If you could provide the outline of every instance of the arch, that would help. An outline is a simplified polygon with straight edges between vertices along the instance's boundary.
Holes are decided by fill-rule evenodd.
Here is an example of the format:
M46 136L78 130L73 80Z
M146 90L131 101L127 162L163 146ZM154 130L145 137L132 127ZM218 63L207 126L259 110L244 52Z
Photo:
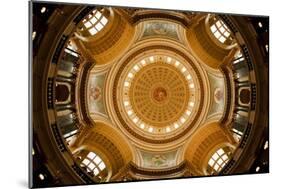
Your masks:
M206 158L207 161L204 164L203 173L206 175L218 174L228 162L231 158L233 150L232 146L229 145L224 143L225 144L221 144L213 148L213 150L209 152L208 156Z
M85 127L81 132L74 143L70 147L73 154L79 153L82 150L91 151L95 152L105 160L105 164L109 166L109 173L114 176L119 170L125 166L134 159L133 151L131 146L121 133L115 127L104 122L99 121L92 127Z
M231 142L226 135L221 126L218 122L212 122L206 124L202 127L195 133L187 144L184 149L184 159L193 164L194 169L204 175L204 169L206 162L206 157L210 157L209 153L213 152L214 148L217 148L218 145L229 144L231 147Z
M228 48L228 46L221 44L211 31L208 21L208 16L200 18L197 23L196 21L190 29L186 30L187 43L188 45L192 50L198 59L200 59L202 63L212 68L217 69L219 68L223 61L229 54L231 52L231 48Z
M87 54L90 59L96 63L98 67L105 64L108 64L113 61L113 59L121 55L122 53L129 45L131 43L135 33L135 27L130 24L125 18L121 17L117 11L113 8L108 8L106 12L106 16L105 16L107 20L104 24L102 28L102 32L97 32L92 33L92 34L88 32L82 31L78 29L75 35L75 39L74 40L77 46L86 54ZM80 24L82 28L87 27L83 24L90 22L85 18L86 20L82 21ZM95 28L98 24L95 23L88 26L90 28ZM89 15L92 15L93 15L92 11ZM92 16L88 19L92 19Z
M63 102L67 101L68 98L70 94L70 90L68 86L65 84L60 83L56 85L56 90L55 95L56 93L56 100L59 102Z

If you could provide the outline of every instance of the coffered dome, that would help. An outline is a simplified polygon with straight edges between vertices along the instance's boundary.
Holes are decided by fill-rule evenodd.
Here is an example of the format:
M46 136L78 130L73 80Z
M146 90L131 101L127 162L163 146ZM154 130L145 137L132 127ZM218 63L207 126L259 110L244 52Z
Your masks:
M117 181L171 178L224 174L245 173L268 168L268 159L263 162L259 153L268 152L268 119L264 113L268 111L268 94L262 89L267 87L267 72L268 66L265 62L269 43L259 46L255 35L251 34L255 18L249 17L177 11L107 7L80 5L49 6L33 2L35 13L33 44L33 131L34 137L33 154L36 183L43 183L35 186L45 186L41 178L54 182L50 186L69 184L95 183ZM41 12L41 6L45 7L46 15ZM265 24L265 19L261 19L259 26Z
M158 56L158 57L152 56L143 60L130 69L124 84L123 92L124 105L128 115L136 125L146 131L155 133L163 131L169 132L183 125L188 120L194 105L194 84L191 76L188 72L186 67L181 63L179 61L173 60L169 57Z
M108 83L108 92L112 91L110 88L113 87L113 98L108 98L109 106L111 102L115 108L112 112L112 117L117 123L120 122L120 129L129 134L134 138L141 141L145 141L149 143L166 143L174 141L190 134L190 130L196 125L198 125L199 119L202 115L199 110L202 105L208 102L202 96L207 86L207 81L200 67L188 52L185 54L180 51L173 48L171 41L166 41L166 47L155 45L160 41L148 41L143 45L137 46L122 59L119 64L116 64L108 76L114 78L115 82L111 87ZM205 80L205 84L203 86L203 80ZM140 46L144 48L139 50ZM146 46L150 44L148 49Z

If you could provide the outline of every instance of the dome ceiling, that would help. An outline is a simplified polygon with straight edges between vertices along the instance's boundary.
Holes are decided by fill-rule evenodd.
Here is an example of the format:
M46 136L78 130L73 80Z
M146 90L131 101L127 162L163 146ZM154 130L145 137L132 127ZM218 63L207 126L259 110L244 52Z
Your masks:
M241 35L235 27L237 23L234 19L213 14L138 9L77 7L79 14L64 32L52 59L48 74L48 112L46 117L50 124L51 131L46 133L52 133L62 155L81 178L87 182L104 182L131 179L149 179L173 177L210 175L231 172L235 167L247 143L250 131L255 129L257 93L255 67L252 62L246 44L246 40L241 40ZM70 14L72 8L68 7L64 12ZM57 52L60 47L61 55Z

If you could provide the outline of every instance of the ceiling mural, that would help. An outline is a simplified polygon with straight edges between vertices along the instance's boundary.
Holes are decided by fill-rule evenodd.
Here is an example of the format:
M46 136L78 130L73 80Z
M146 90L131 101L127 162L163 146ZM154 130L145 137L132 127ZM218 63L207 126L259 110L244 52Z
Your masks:
M154 152L140 151L141 156L142 160L141 166L147 168L157 169L161 169L175 166L176 165L176 161L177 149L176 151L166 152L163 153L163 152L156 153Z
M222 115L224 110L225 102L225 83L222 74L215 74L208 72L208 76L210 85L210 92L211 96L210 103L210 108L208 113L208 117L212 117L214 115Z
M178 25L173 23L161 21L152 21L150 22L145 22L144 25L144 31L142 35L143 38L150 37L166 37L171 38L177 40L179 40L178 33L177 34L177 29Z
M92 113L100 113L106 115L106 112L104 104L104 86L106 75L106 73L102 74L91 74L89 78L88 89L88 102L89 112Z

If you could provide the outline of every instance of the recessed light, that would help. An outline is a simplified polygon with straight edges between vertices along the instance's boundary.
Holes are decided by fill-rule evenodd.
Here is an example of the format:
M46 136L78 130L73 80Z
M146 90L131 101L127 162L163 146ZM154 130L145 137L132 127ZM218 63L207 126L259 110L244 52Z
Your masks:
M138 65L135 65L134 68L135 71L138 71L139 69Z
M34 40L36 36L36 31L33 31L32 34L32 40Z
M133 112L130 110L127 112L129 116L132 115Z
M46 7L42 7L41 9L41 13L47 12L46 11Z
M125 82L124 85L126 87L127 87L131 84L129 82Z
M194 106L194 102L189 102L189 106L193 107Z
M39 180L44 180L45 178L43 174L39 174L38 177L41 179Z
M129 78L132 78L133 76L132 72L131 74L130 72L128 75Z
M172 59L170 58L172 57L168 57L167 60L168 63L170 63Z
M130 105L129 104L129 101L125 101L124 104L126 106Z

